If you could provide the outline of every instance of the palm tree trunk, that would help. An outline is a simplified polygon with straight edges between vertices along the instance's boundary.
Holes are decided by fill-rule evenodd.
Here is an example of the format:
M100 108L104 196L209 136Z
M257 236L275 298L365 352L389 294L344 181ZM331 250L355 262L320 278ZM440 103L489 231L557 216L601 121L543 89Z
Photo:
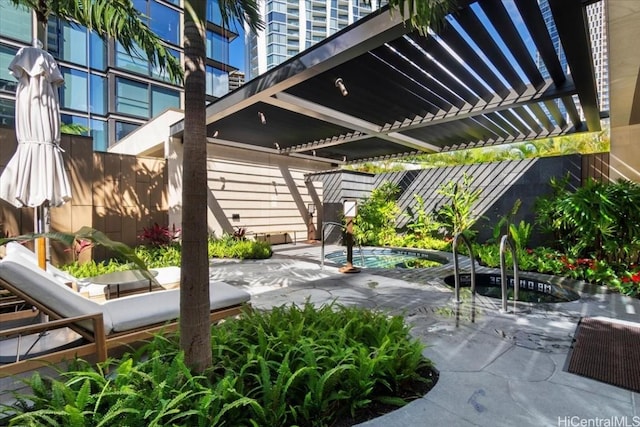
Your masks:
M183 145L184 152L183 159L182 227L183 233L181 270L180 321L180 344L185 353L185 363L196 372L201 373L211 365L212 359L210 342L211 338L209 319L209 267L207 249L207 237L208 233L207 218L206 122L205 93L205 32L206 0L191 0L185 2L184 50L185 54L185 107Z

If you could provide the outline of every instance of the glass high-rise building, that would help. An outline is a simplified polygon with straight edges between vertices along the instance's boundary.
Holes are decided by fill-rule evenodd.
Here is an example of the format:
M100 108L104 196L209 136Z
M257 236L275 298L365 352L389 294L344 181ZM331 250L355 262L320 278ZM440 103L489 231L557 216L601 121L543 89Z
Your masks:
M608 67L607 26L606 8L604 0L599 0L586 6L586 11L589 31L591 42L593 63L595 72L597 91L601 111L608 111L609 107L609 90ZM538 0L543 17L548 26L554 47L558 53L560 64L564 71L568 72L568 64L561 43L560 38L554 25L548 24L553 21L552 14L548 0ZM539 64L544 77L548 77L549 75L543 62L539 58ZM562 113L567 113L561 102L559 106Z
M47 36L47 48L58 61L65 78L65 84L60 93L62 122L68 124L78 124L88 129L87 134L93 137L93 148L97 151L106 151L108 147L167 108L183 108L184 97L183 88L170 82L166 73L160 71L146 60L144 55L127 55L119 43L112 40L105 42L82 26L68 23L53 18L49 20ZM30 10L15 7L7 0L0 0L0 124L13 125L14 118L16 81L7 68L10 62L20 47L30 45L35 36L35 22ZM222 28L218 0L209 0L207 10L207 38L206 91L209 100L213 100L227 93L229 89L229 72L237 70L229 64L229 44L239 34ZM146 18L151 29L159 35L177 58L182 59L183 13L182 0L133 0L134 5Z
M246 31L246 68L245 72L248 80L252 79L292 57L370 13L388 2L384 0L380 1L372 0L369 4L358 0L265 0L260 2L261 14L265 23L265 30L257 34Z

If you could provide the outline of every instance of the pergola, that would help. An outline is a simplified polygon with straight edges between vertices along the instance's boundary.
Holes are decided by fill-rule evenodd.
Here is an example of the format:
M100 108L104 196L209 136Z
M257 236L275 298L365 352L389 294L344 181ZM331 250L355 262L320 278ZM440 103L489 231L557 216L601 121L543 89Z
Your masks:
M600 130L601 112L599 108L585 7L589 0L548 0L550 10L542 11L537 0L483 0L477 1L459 0L457 9L449 15L443 28L425 37L407 27L397 12L392 13L385 7L308 49L207 106L207 135L210 143L241 147L327 162L332 165L387 159L420 153L436 152L546 138L576 132ZM551 40L558 33L567 65L565 70ZM181 121L171 127L171 135L180 137L185 122Z

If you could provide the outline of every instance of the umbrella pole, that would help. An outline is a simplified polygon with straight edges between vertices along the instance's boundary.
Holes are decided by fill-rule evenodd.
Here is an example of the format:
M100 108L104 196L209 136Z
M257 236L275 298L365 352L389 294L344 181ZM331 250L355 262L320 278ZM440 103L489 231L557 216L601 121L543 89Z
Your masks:
M34 226L36 233L41 234L46 232L46 216L47 206L41 205L35 208L34 216ZM41 269L46 270L47 252L46 238L40 236L36 241L36 252L38 260L38 264Z

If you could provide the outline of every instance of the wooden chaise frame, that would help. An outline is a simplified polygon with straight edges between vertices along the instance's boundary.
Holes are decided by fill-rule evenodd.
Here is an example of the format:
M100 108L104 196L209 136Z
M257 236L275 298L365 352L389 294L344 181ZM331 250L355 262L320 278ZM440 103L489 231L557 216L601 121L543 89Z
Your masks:
M171 332L177 330L178 324L177 319L167 322L147 326L107 335L105 331L102 312L81 316L65 318L40 302L30 297L7 281L0 278L0 286L32 306L36 307L40 312L49 316L50 321L43 323L24 326L0 331L0 339L12 336L34 334L67 327L73 330L88 342L74 347L18 361L0 366L0 377L26 372L49 365L58 363L78 357L94 356L96 362L102 362L106 360L110 350L130 344L149 339L158 333ZM225 318L241 314L243 310L250 308L250 303L243 303L210 311L210 322L214 323ZM80 326L83 321L92 321L93 332Z

